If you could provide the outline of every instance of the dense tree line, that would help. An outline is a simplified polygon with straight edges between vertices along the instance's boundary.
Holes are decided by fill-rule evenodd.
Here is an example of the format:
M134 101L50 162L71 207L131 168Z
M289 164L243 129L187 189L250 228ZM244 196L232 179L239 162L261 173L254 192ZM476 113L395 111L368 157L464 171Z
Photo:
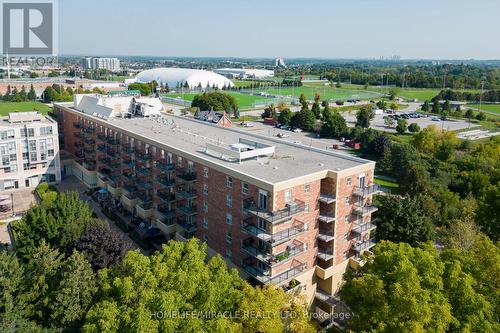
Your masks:
M450 89L442 90L437 96L432 99L435 100L442 100L465 101L478 102L481 100L484 102L500 102L500 89L494 90L485 91L482 95L482 97L480 93L476 93L464 91L465 92Z
M94 219L91 208L74 193L56 193L55 199L45 184L39 192L43 194L41 203L31 208L23 219L12 223L16 244L14 254L0 249L0 332L219 332L315 332L314 328L305 312L306 305L301 298L295 298L282 289L271 286L263 288L251 286L239 277L235 269L229 270L220 255L207 259L206 244L193 239L187 242L170 241L162 250L148 257L137 250L131 251L129 246L106 222Z
M30 88L28 92L26 92L26 89L23 85L19 91L15 86L12 90L10 84L7 88L7 90L6 94L2 96L0 93L0 100L7 102L16 102L35 101L37 98L33 85L30 85Z
M230 115L234 113L238 109L238 105L236 100L233 95L221 92L215 91L213 92L205 92L201 94L194 96L191 106L196 107L204 111L208 110L221 111L226 111Z

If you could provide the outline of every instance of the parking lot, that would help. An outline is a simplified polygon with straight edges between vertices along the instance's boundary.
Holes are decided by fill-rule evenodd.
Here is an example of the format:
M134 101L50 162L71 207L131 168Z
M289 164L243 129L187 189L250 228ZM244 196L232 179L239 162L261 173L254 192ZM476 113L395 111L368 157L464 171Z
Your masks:
M433 116L429 116L422 118L411 118L407 119L408 125L415 123L419 125L422 129L432 125L448 130L458 130L470 127L469 124L466 120L448 119L444 121L441 120L437 121L432 120ZM386 127L384 117L388 115L387 113L382 113L384 114L375 115L374 119L371 122L371 127L378 130L390 132L396 132L395 128L390 128ZM356 122L356 112L344 112L342 114L346 120L349 127L354 127ZM398 114L402 114L402 112L398 112ZM395 123L397 122L395 119Z

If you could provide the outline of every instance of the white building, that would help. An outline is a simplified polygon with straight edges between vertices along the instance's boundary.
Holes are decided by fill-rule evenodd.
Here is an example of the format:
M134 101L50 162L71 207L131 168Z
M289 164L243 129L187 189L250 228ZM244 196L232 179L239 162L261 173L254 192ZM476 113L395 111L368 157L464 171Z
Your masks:
M275 67L281 67L286 68L286 66L285 62L283 58L276 58L275 61Z
M274 76L274 71L270 70L260 69L255 69L233 68L220 68L218 69L214 69L213 71L218 74L222 75L229 78L241 78L239 79L255 78L260 79L272 77Z
M84 57L81 62L83 70L84 69L94 70L97 69L104 69L115 72L120 70L120 60L117 58L111 58L91 57Z
M133 116L152 117L160 115L163 110L163 104L159 98L140 97L136 97L128 95L116 96L118 95L107 96L96 94L74 94L74 108L85 113L104 119L115 118L127 118Z
M195 88L201 86L202 88L213 87L215 86L220 89L224 87L232 87L234 86L233 82L223 76L210 71L193 69L179 68L158 68L143 71L138 74L136 80L137 82L146 83L150 82L154 80L163 85L167 84L171 88L175 88L179 86L183 86L187 83L190 88Z
M58 134L58 129L57 122L52 119L37 112L16 112L0 118L0 191L28 187L35 187L42 181L53 183L61 180Z

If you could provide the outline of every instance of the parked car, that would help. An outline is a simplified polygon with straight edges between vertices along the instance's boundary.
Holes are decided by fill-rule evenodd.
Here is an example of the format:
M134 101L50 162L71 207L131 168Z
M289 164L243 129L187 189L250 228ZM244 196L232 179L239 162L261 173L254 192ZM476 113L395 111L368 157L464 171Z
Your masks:
M252 127L255 125L253 123L249 122L245 122L241 124L245 127Z
M299 128L294 128L291 130L295 133L300 133L303 131Z
M430 119L433 121L440 121L442 120L438 117L434 116Z
M286 138L290 136L289 134L283 133L279 133L278 132L277 137L282 138Z
M283 130L287 130L290 129L290 126L286 125L281 125L283 126L278 127Z
M302 142L297 140L296 140L292 143L297 144L302 144Z

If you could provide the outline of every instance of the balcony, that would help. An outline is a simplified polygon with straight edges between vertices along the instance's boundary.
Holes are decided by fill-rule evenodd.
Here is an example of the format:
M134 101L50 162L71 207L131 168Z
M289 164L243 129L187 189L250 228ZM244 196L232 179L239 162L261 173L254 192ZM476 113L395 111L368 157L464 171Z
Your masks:
M374 213L379 209L375 206L371 205L365 205L363 206L359 206L355 207L354 212L358 215L364 216L363 215Z
M84 141L85 144L89 145L93 145L95 144L95 140L92 138L85 138Z
M156 163L156 168L161 172L171 172L175 170L175 165L172 163L167 162L163 160Z
M333 249L319 249L318 252L317 257L322 260L324 261L328 261L334 258Z
M100 152L105 152L106 150L106 146L103 144L101 144L97 146L97 150Z
M97 139L99 139L101 141L105 141L106 137L106 135L104 133L100 132L97 134Z
M119 138L112 137L108 137L107 136L106 141L109 145L119 145L120 143L120 142Z
M376 245L375 238L371 238L371 239L363 241L358 241L352 244L352 250L354 251L359 255L364 251L371 249L372 247Z
M124 173L123 172L122 177L125 179L129 181L134 181L135 179L135 175L132 173Z
M176 216L176 212L174 209L170 209L166 206L165 205L161 205L157 207L157 210L158 214L162 219L169 220Z
M197 194L196 190L192 189L193 190L187 190L180 188L179 187L176 191L176 195L178 198L179 199L193 199L197 198Z
M89 157L95 156L96 152L95 150L91 149L84 149L84 154L87 156L91 156Z
M373 221L367 223L361 224L357 224L357 226L350 231L358 235L362 235L363 234L371 231L375 229L376 227L375 220L371 220Z
M330 204L335 202L336 200L336 199L335 195L328 194L324 193L320 193L319 199L318 200L326 204Z
M243 241L241 249L246 253L255 258L259 260L268 263L269 265L272 258L272 257L271 253L270 253L268 248L264 247L260 248L255 246L255 244L253 244L252 239L244 241Z
M96 169L96 165L95 161L84 161L82 165L83 167L89 171L95 171Z
M143 202L143 203L136 205L137 215L143 219L147 220L147 219L151 218L153 211L153 209L152 202Z
M133 160L129 159L124 159L123 161L122 159L122 164L130 168L133 168L135 166L135 162Z
M379 193L381 190L378 184L374 184L364 187L356 187L353 193L355 195L361 197L363 197Z
M196 206L181 205L177 207L177 211L187 216L192 216L197 214Z
M76 138L77 138L81 139L83 136L84 135L80 132L73 132L73 136Z
M177 171L177 177L181 180L187 182L195 181L197 177L196 178L196 173L189 171Z
M85 129L84 127L84 132L87 133L91 134L95 133L95 128L91 127L86 127Z
M84 144L81 142L77 142L73 145L77 148L81 148L80 149L84 147Z
M135 152L135 148L133 147L122 147L122 152L128 154L133 154Z
M141 181L137 181L136 183L138 187L145 190L149 190L152 189L152 184L148 182Z
M249 200L244 200L244 208L251 214L267 221L273 224L283 222L291 219L295 215L302 213L305 209L305 203L301 201L297 200L291 203L287 204L287 208L273 212L259 208L253 201Z
M144 161L148 161L152 160L152 155L149 153L140 152L136 152L136 158L139 160Z
M173 179L169 179L166 177L158 177L157 180L158 184L163 185L161 186L169 188L174 186L175 185L175 181Z
M170 203L175 201L176 199L176 197L174 193L164 192L159 192L161 191L157 192L157 197L162 201L166 203Z
M327 223L331 223L335 221L335 215L330 213L320 213L318 220L321 222Z
M112 158L117 158L118 156L118 152L116 150L112 149L108 149L110 148L106 149L106 154Z
M333 231L330 229L331 230L324 229L320 229L319 232L318 239L325 242L329 242L334 240L335 239Z
M255 226L244 221L243 220L241 228L243 231L253 235L254 236L264 241L266 241L270 242L272 238L270 233L265 230L262 229Z
M196 224L187 222L186 220L177 218L177 224L182 228L186 231L184 232L190 233L195 232L197 229Z
M244 263L242 267L245 272L256 279L263 284L267 284L271 283L279 285L299 275L304 271L304 266L302 262L296 261L295 265L287 271L280 273L272 277L270 276L268 271L264 271L258 268L252 263Z
M271 242L274 246L287 241L300 234L301 234L306 231L304 223L298 221L294 222L295 225L290 228L272 234L271 237Z
M147 177L153 174L152 173L152 172L150 168L142 167L141 167L137 169L137 173L141 176Z
M78 122L74 122L73 125L73 127L77 129L81 129L83 128L83 124Z

